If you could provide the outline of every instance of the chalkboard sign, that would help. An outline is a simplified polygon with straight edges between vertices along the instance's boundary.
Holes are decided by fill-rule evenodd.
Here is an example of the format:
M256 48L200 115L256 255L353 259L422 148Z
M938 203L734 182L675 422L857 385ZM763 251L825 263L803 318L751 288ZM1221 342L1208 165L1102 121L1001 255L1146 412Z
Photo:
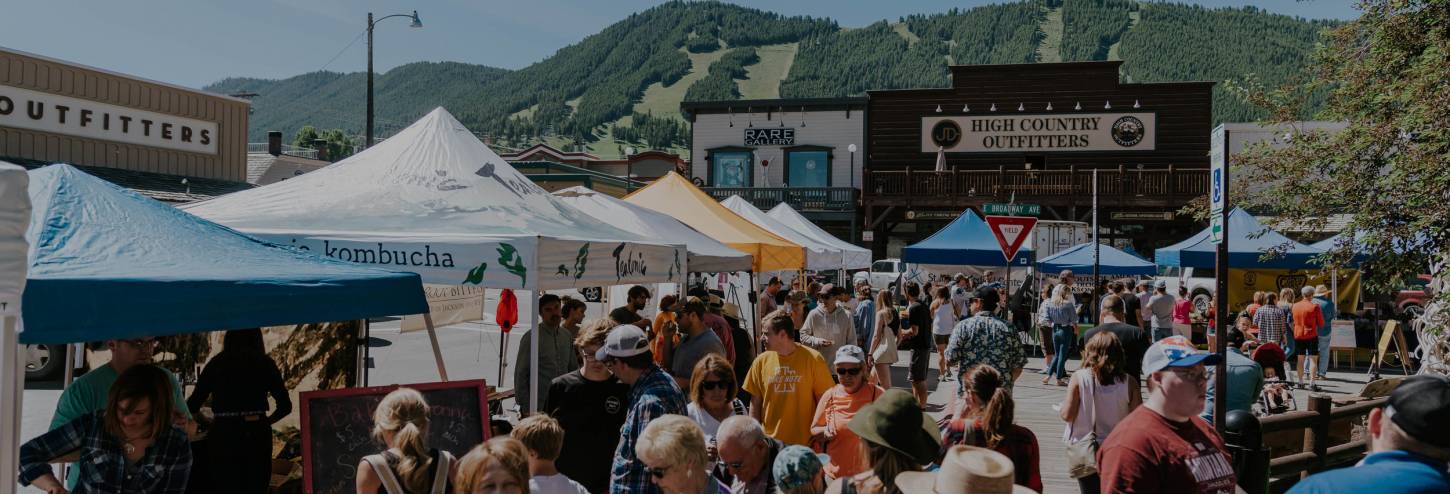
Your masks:
M351 493L355 491L356 469L363 456L382 452L386 447L372 437L374 409L385 395L400 387L407 387L420 391L430 406L428 447L447 450L459 458L487 438L488 413L487 408L487 388L484 379L448 382L385 386L306 392L300 393L304 477L303 481L307 493L318 494Z

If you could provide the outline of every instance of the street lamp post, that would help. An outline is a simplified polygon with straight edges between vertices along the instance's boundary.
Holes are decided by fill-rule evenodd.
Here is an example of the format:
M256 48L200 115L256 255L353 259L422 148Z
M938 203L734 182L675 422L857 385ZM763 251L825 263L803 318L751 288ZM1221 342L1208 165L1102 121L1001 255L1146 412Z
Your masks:
M411 28L421 28L422 24L415 9L411 14L397 14L385 16L374 20L372 12L368 12L367 41L367 82L366 121L365 140L363 148L370 148L373 142L374 130L374 80L373 57L373 29L376 23L391 17L408 17L412 19Z
M848 151L850 155L850 172L851 186L853 189L856 187L854 155L857 150L857 146L853 143L848 145Z

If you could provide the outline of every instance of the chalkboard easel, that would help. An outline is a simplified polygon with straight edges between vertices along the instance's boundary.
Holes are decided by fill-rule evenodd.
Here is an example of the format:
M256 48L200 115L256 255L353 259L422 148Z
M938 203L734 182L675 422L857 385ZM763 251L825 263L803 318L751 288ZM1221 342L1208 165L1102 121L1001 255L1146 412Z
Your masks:
M1409 360L1407 341L1398 321L1389 319L1385 324L1376 347L1377 352L1368 374L1377 375L1383 364L1386 356L1389 352L1389 346L1393 342L1400 366L1405 375L1409 375L1413 370Z
M487 384L481 380L474 380L382 386L304 392L300 394L301 430L303 457L303 483L305 492L313 494L354 493L356 468L364 456L381 452L386 448L372 436L374 410L386 394L401 387L412 388L422 393L430 408L428 447L449 451L456 457L460 457L489 437Z

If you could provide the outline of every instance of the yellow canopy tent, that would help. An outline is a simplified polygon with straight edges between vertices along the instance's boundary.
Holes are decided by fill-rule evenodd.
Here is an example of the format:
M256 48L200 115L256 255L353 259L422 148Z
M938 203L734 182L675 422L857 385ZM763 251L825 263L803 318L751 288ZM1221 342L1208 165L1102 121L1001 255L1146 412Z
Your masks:
M791 242L754 224L730 210L696 187L687 179L675 172L671 172L649 185L626 196L625 201L671 216L706 235L731 247L753 256L752 270L757 273L784 270L802 270L805 265L805 250L799 245Z

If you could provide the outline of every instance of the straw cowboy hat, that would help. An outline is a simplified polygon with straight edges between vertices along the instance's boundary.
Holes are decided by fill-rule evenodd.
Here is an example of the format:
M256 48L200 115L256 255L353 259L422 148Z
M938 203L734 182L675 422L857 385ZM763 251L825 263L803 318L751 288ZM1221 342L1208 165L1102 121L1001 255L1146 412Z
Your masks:
M942 460L939 470L935 472L901 472L895 479L896 486L904 492L946 494L1036 494L1029 488L1014 484L1014 466L1011 460L1003 454L988 449L959 445L951 448Z

